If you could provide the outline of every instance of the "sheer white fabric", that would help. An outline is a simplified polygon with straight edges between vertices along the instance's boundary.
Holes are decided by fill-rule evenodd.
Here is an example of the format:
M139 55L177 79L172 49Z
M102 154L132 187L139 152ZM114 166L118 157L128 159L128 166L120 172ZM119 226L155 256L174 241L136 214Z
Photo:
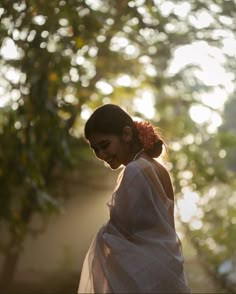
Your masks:
M110 211L110 219L107 224L103 226L97 234L92 243L84 260L78 293L189 293L189 289L186 282L183 266L183 257L181 251L181 244L175 232L173 208L174 210L174 204L170 197L168 197L160 179L158 170L153 160L149 159L140 158L128 164L123 171L116 189L111 200L108 204Z

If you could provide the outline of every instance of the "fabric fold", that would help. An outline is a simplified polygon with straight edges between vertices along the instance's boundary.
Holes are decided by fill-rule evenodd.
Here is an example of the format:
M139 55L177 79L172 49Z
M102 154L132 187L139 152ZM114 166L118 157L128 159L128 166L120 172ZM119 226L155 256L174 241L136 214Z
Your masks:
M84 261L78 293L190 293L185 277L184 270L184 262L181 247L181 243L175 231L174 218L174 204L172 195L167 195L167 191L162 183L158 170L159 166L151 159L140 157L140 158L128 164L122 172L117 186L108 205L110 212L110 219L98 232L91 245Z

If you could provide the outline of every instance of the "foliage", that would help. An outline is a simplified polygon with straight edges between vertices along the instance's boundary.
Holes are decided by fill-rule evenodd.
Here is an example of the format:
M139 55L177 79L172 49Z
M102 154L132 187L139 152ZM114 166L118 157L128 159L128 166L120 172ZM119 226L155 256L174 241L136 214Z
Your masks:
M40 213L42 217L58 209L60 205L56 198L49 193L48 185L56 168L63 168L78 163L73 161L76 149L81 150L80 141L84 120L93 108L103 103L112 102L120 104L135 115L142 115L133 102L148 95L154 98L156 111L153 122L161 128L170 147L169 157L177 195L181 195L186 186L200 193L207 187L221 182L226 183L231 181L232 177L222 169L221 159L228 137L224 134L219 135L215 132L208 133L208 123L200 125L196 124L189 115L189 109L193 106L204 104L201 98L202 93L214 91L214 87L201 81L197 76L199 64L184 65L174 71L171 68L176 49L192 43L199 44L203 47L210 46L216 52L231 38L235 38L235 1L209 1L193 0L188 2L181 0L175 1L153 0L116 1L108 0L103 1L79 0L41 1L27 0L14 2L3 0L0 10L1 23L0 27L1 81L1 99L8 98L6 103L0 109L0 180L1 186L0 213L1 221L8 225L12 234L9 243L5 242L6 262L17 243L18 253L25 236L31 232L30 221L34 213ZM234 76L235 72L234 53L225 51L223 61ZM225 88L220 83L217 88ZM217 110L211 109L213 115Z
M236 212L235 205L236 201L235 186L235 161L236 139L234 122L235 118L235 97L233 94L225 104L224 111L222 116L223 122L217 133L212 140L213 146L207 144L203 150L208 150L207 156L200 167L204 170L200 173L199 169L194 176L198 177L197 181L201 180L200 175L209 181L208 185L204 184L201 190L202 191L200 199L198 201L198 213L193 218L191 224L185 224L185 228L191 236L193 242L199 253L203 258L204 261L217 277L221 275L225 284L234 292L236 285L234 275L235 267L233 266L235 258L235 252L236 232L235 228L236 216ZM232 264L232 268L225 268L225 264ZM205 165L212 157L213 159L209 166ZM210 167L211 174L207 173ZM212 167L212 166L214 166L214 173Z

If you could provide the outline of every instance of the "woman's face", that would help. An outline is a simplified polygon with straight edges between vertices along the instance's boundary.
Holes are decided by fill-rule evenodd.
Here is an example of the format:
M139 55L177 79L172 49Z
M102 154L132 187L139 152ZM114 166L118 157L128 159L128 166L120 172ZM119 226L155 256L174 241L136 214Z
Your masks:
M111 134L96 133L92 135L91 135L89 139L90 146L94 151L95 155L101 160L105 161L108 165L109 164L112 169L116 169L120 167L120 165L127 165L132 159L131 149L129 144L120 136Z

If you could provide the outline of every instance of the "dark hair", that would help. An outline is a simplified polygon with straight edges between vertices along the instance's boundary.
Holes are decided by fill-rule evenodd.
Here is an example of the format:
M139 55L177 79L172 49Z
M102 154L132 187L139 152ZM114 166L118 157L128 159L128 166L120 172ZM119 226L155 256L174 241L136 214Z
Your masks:
M134 129L135 127L134 123L131 117L123 109L116 105L110 104L106 104L102 106L97 108L90 117L86 123L84 133L85 131L85 138L87 139L89 138L91 134L97 133L101 133L121 135L124 127L128 126Z
M120 107L116 105L112 104L106 104L99 107L95 110L87 121L85 125L84 134L86 139L89 140L90 136L95 133L99 133L121 135L123 131L124 127L129 126L133 133L134 142L142 147L143 145L139 138L139 134L137 129L135 123L129 114ZM144 149L147 154L152 157L158 157L162 153L162 149L163 141L160 139L154 144L152 149L147 149L149 150Z

